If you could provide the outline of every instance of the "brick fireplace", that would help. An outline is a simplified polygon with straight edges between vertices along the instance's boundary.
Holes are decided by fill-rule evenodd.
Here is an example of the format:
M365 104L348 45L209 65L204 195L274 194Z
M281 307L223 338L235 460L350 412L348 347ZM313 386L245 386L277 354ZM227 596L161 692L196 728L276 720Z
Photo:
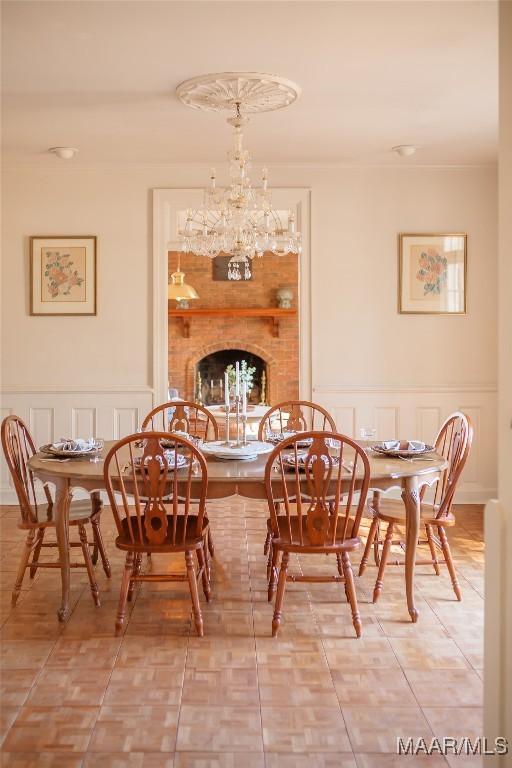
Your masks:
M237 350L235 357L243 358L251 355L262 360L265 373L265 402L270 405L283 400L297 398L299 394L299 324L297 308L298 286L298 256L274 256L266 254L252 263L253 278L249 281L227 281L213 280L212 264L209 259L188 254L181 257L181 268L186 275L185 281L193 286L199 295L199 299L190 303L192 312L183 316L170 314L168 319L169 353L169 384L178 390L180 397L197 400L197 379L198 367L203 360L214 353L226 350ZM293 312L269 314L277 307L276 290L284 285L292 287L294 293ZM169 274L177 268L177 253L170 252L169 257ZM230 316L219 314L229 310L236 314ZM169 302L169 310L175 310L175 302ZM258 316L257 310L263 310L262 316ZM194 314L194 310L201 310L201 314Z

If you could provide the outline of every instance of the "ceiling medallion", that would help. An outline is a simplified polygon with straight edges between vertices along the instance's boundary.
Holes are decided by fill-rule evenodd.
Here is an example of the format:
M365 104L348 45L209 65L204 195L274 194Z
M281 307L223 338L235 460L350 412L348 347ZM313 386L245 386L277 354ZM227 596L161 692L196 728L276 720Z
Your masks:
M242 128L250 120L247 115L284 108L294 102L300 95L300 87L285 78L270 74L233 72L201 76L183 82L176 90L178 98L187 106L208 111L229 111L232 115L226 120L234 129L233 149L228 154L230 183L225 187L218 187L215 169L211 170L209 186L204 189L203 208L187 211L185 227L179 231L182 251L214 258L222 254L230 255L228 277L233 280L250 279L250 260L269 251L277 255L301 253L301 234L296 230L294 213L273 210L266 167L261 170L261 187L253 187L248 173L251 166L249 152L244 149Z

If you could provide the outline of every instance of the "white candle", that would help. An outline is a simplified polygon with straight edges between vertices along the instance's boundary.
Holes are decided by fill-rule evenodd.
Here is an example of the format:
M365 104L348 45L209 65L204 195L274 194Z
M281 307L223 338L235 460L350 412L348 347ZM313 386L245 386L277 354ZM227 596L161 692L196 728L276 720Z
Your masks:
M244 417L247 415L247 383L245 379L244 379L242 383L242 413Z
M235 369L236 371L235 390L235 394L238 398L240 395L240 368L239 363L237 360Z
M225 404L227 409L229 409L230 405L229 398L229 379L227 371L226 371L224 375L224 379L225 399Z

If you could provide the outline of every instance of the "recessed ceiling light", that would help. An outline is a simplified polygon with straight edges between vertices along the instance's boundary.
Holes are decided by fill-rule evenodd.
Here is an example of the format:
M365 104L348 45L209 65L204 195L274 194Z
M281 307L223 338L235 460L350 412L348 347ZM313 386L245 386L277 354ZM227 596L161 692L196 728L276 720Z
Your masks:
M417 147L414 145L399 145L392 148L392 150L402 157L407 157L412 155L416 153Z
M79 151L77 148L69 147L51 147L48 151L56 156L61 159L66 160L73 158L75 154Z

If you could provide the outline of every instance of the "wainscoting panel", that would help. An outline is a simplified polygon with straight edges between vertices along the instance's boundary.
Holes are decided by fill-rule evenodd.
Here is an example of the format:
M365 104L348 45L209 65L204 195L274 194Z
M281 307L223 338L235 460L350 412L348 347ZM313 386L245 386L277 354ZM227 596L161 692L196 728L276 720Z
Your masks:
M135 431L146 414L153 406L153 391L150 387L140 386L83 391L76 388L62 386L57 388L43 387L31 391L26 388L11 389L2 393L2 418L11 413L18 415L29 425L37 447L61 437L100 437L106 440L118 439ZM16 501L3 455L0 462L0 503L8 504Z
M80 438L87 436L96 437L96 422L97 408L80 408L72 408L72 430L71 435L73 439Z
M376 428L378 439L413 438L432 443L442 422L455 410L462 410L472 419L475 432L473 447L455 499L460 503L483 503L496 495L496 412L497 392L494 386L468 387L463 386L445 387L425 387L403 386L399 387L318 385L313 387L313 400L327 408L335 417L339 431L357 439L363 426Z

